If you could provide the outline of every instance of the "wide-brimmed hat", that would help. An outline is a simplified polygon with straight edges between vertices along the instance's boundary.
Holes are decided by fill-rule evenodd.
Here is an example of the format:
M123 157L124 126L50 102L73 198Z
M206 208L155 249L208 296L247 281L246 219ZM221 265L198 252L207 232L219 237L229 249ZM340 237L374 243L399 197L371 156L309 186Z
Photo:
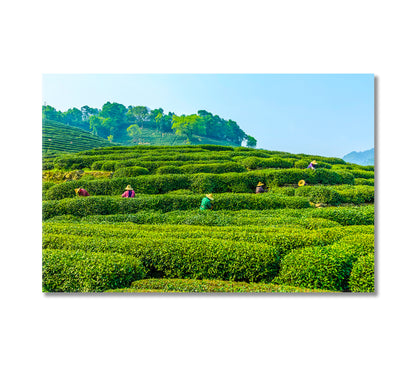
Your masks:
M206 194L206 197L211 200L215 200L214 199L212 194Z
M316 160L312 160L314 161L310 162L314 165L318 164L317 163Z
M265 185L261 182L260 181L257 185L257 187Z
M132 190L134 189L130 186L132 185L126 185L128 186L124 189L127 190Z
M80 189L81 188L78 188L74 189L75 193L78 194Z
M304 180L300 180L298 183L298 186L304 186L305 185L305 181Z

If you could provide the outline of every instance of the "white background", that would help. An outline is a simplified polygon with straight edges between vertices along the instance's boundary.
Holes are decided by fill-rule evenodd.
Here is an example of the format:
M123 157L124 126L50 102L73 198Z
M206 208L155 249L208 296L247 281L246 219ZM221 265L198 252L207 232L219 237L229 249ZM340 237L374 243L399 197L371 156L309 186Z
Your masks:
M414 227L415 137L415 21L411 1L293 1L85 1L64 2L48 1L16 1L3 3L0 15L1 59L2 221L0 338L2 342L0 368L3 373L222 373L336 373L415 372L411 354L415 352L414 266L415 262ZM377 78L376 150L377 174L377 294L373 296L261 295L245 296L171 295L115 296L46 296L41 293L41 73L152 73L374 73Z

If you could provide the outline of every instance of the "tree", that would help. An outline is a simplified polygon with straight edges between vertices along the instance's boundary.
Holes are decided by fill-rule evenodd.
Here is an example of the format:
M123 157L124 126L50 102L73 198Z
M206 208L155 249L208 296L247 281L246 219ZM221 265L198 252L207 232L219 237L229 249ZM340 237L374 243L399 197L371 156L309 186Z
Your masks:
M62 122L72 126L80 127L86 129L88 128L88 123L84 122L83 119L82 111L76 108L72 108L62 113Z
M247 134L245 138L247 142L247 147L255 148L257 144L257 140L253 137L249 135L248 136Z
M159 131L163 133L172 131L172 116L169 112L169 115L164 115L162 110L162 112L158 113L156 117L155 118L156 127Z
M42 106L42 116L43 120L48 119L46 120L51 120L59 122L61 122L63 117L61 112L56 110L55 108L49 105L45 106Z
M174 115L172 119L172 129L175 130L176 135L182 135L186 136L186 142L189 144L193 135L196 134L202 135L205 134L205 129L202 118L196 114L185 116L186 115L178 116Z
M114 137L112 136L114 135L110 135L107 137L108 141L112 142Z
M140 139L140 136L142 132L140 128L137 124L133 124L127 128L127 133L134 143L138 143Z
M147 107L143 106L136 106L130 108L127 113L127 117L130 121L134 121L136 124L140 124L142 128L144 124L144 123L149 121L149 111Z
M97 115L99 114L99 110L95 108L90 108L90 107L86 105L82 107L81 106L82 121L87 122L89 122L89 118L93 115Z
M102 132L103 118L95 115L93 115L89 117L89 121L90 127L91 132L95 135L102 136L98 134Z
M241 131L241 129L236 122L232 120L228 120L226 123L226 140L230 141L237 144L241 145L242 141L245 139L246 135L242 129Z

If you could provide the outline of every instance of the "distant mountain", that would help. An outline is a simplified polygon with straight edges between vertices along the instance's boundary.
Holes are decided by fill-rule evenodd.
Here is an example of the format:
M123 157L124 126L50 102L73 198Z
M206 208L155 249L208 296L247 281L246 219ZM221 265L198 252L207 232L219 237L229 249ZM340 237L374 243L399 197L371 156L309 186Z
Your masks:
M372 148L372 149L360 152L358 152L354 151L344 156L343 155L343 160L350 163L353 163L361 165L374 165L374 148Z

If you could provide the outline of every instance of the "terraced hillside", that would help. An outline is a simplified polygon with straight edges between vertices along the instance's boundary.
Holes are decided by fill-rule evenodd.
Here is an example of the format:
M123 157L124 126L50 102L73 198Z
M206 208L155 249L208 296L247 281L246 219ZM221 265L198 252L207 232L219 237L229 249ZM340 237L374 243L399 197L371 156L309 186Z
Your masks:
M42 152L45 156L58 154L61 153L74 153L94 148L103 147L114 146L114 144L106 140L81 129L50 120L44 120L42 128Z
M158 146L108 147L44 159L43 170L43 291L50 292L269 292L374 292L374 167L346 163L342 159L218 145L156 147ZM214 195L213 210L200 210L201 198L210 193ZM137 192L134 198L120 197L128 184ZM84 187L91 196L77 197L73 189ZM266 184L267 193L254 194L258 182ZM306 169L313 159L317 161L316 170ZM299 180L305 181L305 185L299 186Z

